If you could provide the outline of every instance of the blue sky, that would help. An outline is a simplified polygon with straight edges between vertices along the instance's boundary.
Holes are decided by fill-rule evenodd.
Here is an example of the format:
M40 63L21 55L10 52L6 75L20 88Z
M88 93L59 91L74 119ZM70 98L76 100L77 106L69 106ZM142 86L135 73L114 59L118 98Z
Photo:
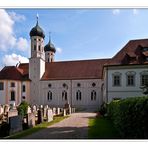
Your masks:
M52 8L48 9L4 9L0 11L0 31L1 29L0 38L0 57L1 55L0 66L2 67L5 65L12 65L16 64L20 60L25 63L30 56L30 40L29 33L32 27L34 27L36 23L36 14L39 13L39 23L40 27L44 30L45 34L45 44L47 44L49 37L49 32L51 32L52 41L57 49L55 57L55 61L77 60L90 59L105 58L109 58L113 56L130 40L135 39L148 38L148 9L98 9L57 9Z

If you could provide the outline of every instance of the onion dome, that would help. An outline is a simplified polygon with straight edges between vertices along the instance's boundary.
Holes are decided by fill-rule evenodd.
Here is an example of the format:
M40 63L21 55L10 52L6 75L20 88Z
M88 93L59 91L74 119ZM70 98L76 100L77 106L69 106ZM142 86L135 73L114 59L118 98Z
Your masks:
M39 36L43 38L45 38L45 36L44 32L40 26L38 24L38 18L37 16L37 21L36 26L31 29L30 33L30 37L35 36Z
M44 51L47 52L45 51L50 51L55 53L56 52L56 48L55 47L51 42L51 40L49 36L49 41L47 45L44 47Z

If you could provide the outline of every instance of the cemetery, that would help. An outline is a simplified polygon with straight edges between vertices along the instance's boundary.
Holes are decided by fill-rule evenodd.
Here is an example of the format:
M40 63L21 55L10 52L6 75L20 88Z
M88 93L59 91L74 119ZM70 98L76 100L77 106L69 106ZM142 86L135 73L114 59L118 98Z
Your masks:
M70 105L64 104L66 105L62 108L56 107L58 108L47 106L49 105L34 105L30 106L27 102L23 102L18 106L14 105L16 104L7 105L9 104L1 105L0 106L0 138L3 138L14 134L19 132L33 127L44 122L49 122L53 121L53 117L56 116L65 116L70 115L70 114L75 112L75 108L71 108Z

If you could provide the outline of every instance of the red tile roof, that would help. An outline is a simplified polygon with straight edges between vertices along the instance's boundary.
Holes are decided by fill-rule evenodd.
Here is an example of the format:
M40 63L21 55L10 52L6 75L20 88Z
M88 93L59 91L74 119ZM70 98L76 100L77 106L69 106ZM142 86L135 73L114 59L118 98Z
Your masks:
M28 70L28 63L26 64L20 64L20 65L19 67L13 66L5 66L0 72L0 79L3 80L1 79L6 80L29 80L29 78L28 73L29 75Z
M147 64L147 61L144 61L144 56L148 54L144 52L141 49L141 48L146 47L148 47L148 39L140 39L138 40L132 40L127 43L111 60L107 63L104 65L124 65L129 64L127 65L132 64Z
M50 63L46 63L45 72L42 77L41 80L61 80L82 79L97 79L102 77L102 74L103 66L116 65L120 65L141 64L148 64L148 61L143 60L148 56L148 51L142 50L144 47L148 47L148 39L142 39L140 40L132 40L127 43L112 59L102 59L90 60L70 61L56 62ZM8 66L3 68L0 72L0 79L24 80L29 80L29 65L30 64L26 63L25 64L21 64L17 67L13 66Z
M96 79L101 78L103 65L110 59L100 59L98 60L90 60L74 61L56 62L50 63L46 63L46 70L42 78L42 80L58 80L81 79Z

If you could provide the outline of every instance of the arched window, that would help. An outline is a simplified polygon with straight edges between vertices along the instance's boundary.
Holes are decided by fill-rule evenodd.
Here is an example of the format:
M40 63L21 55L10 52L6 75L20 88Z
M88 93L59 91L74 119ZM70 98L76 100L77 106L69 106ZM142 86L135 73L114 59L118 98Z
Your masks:
M11 91L11 101L15 101L15 91Z
M76 93L76 100L78 100L76 101L81 100L81 91L79 89Z
M91 93L91 100L96 100L96 91L94 89Z
M50 101L52 100L52 92L50 90L47 95L47 100Z
M64 90L62 93L62 100L68 101L67 100L67 92Z

